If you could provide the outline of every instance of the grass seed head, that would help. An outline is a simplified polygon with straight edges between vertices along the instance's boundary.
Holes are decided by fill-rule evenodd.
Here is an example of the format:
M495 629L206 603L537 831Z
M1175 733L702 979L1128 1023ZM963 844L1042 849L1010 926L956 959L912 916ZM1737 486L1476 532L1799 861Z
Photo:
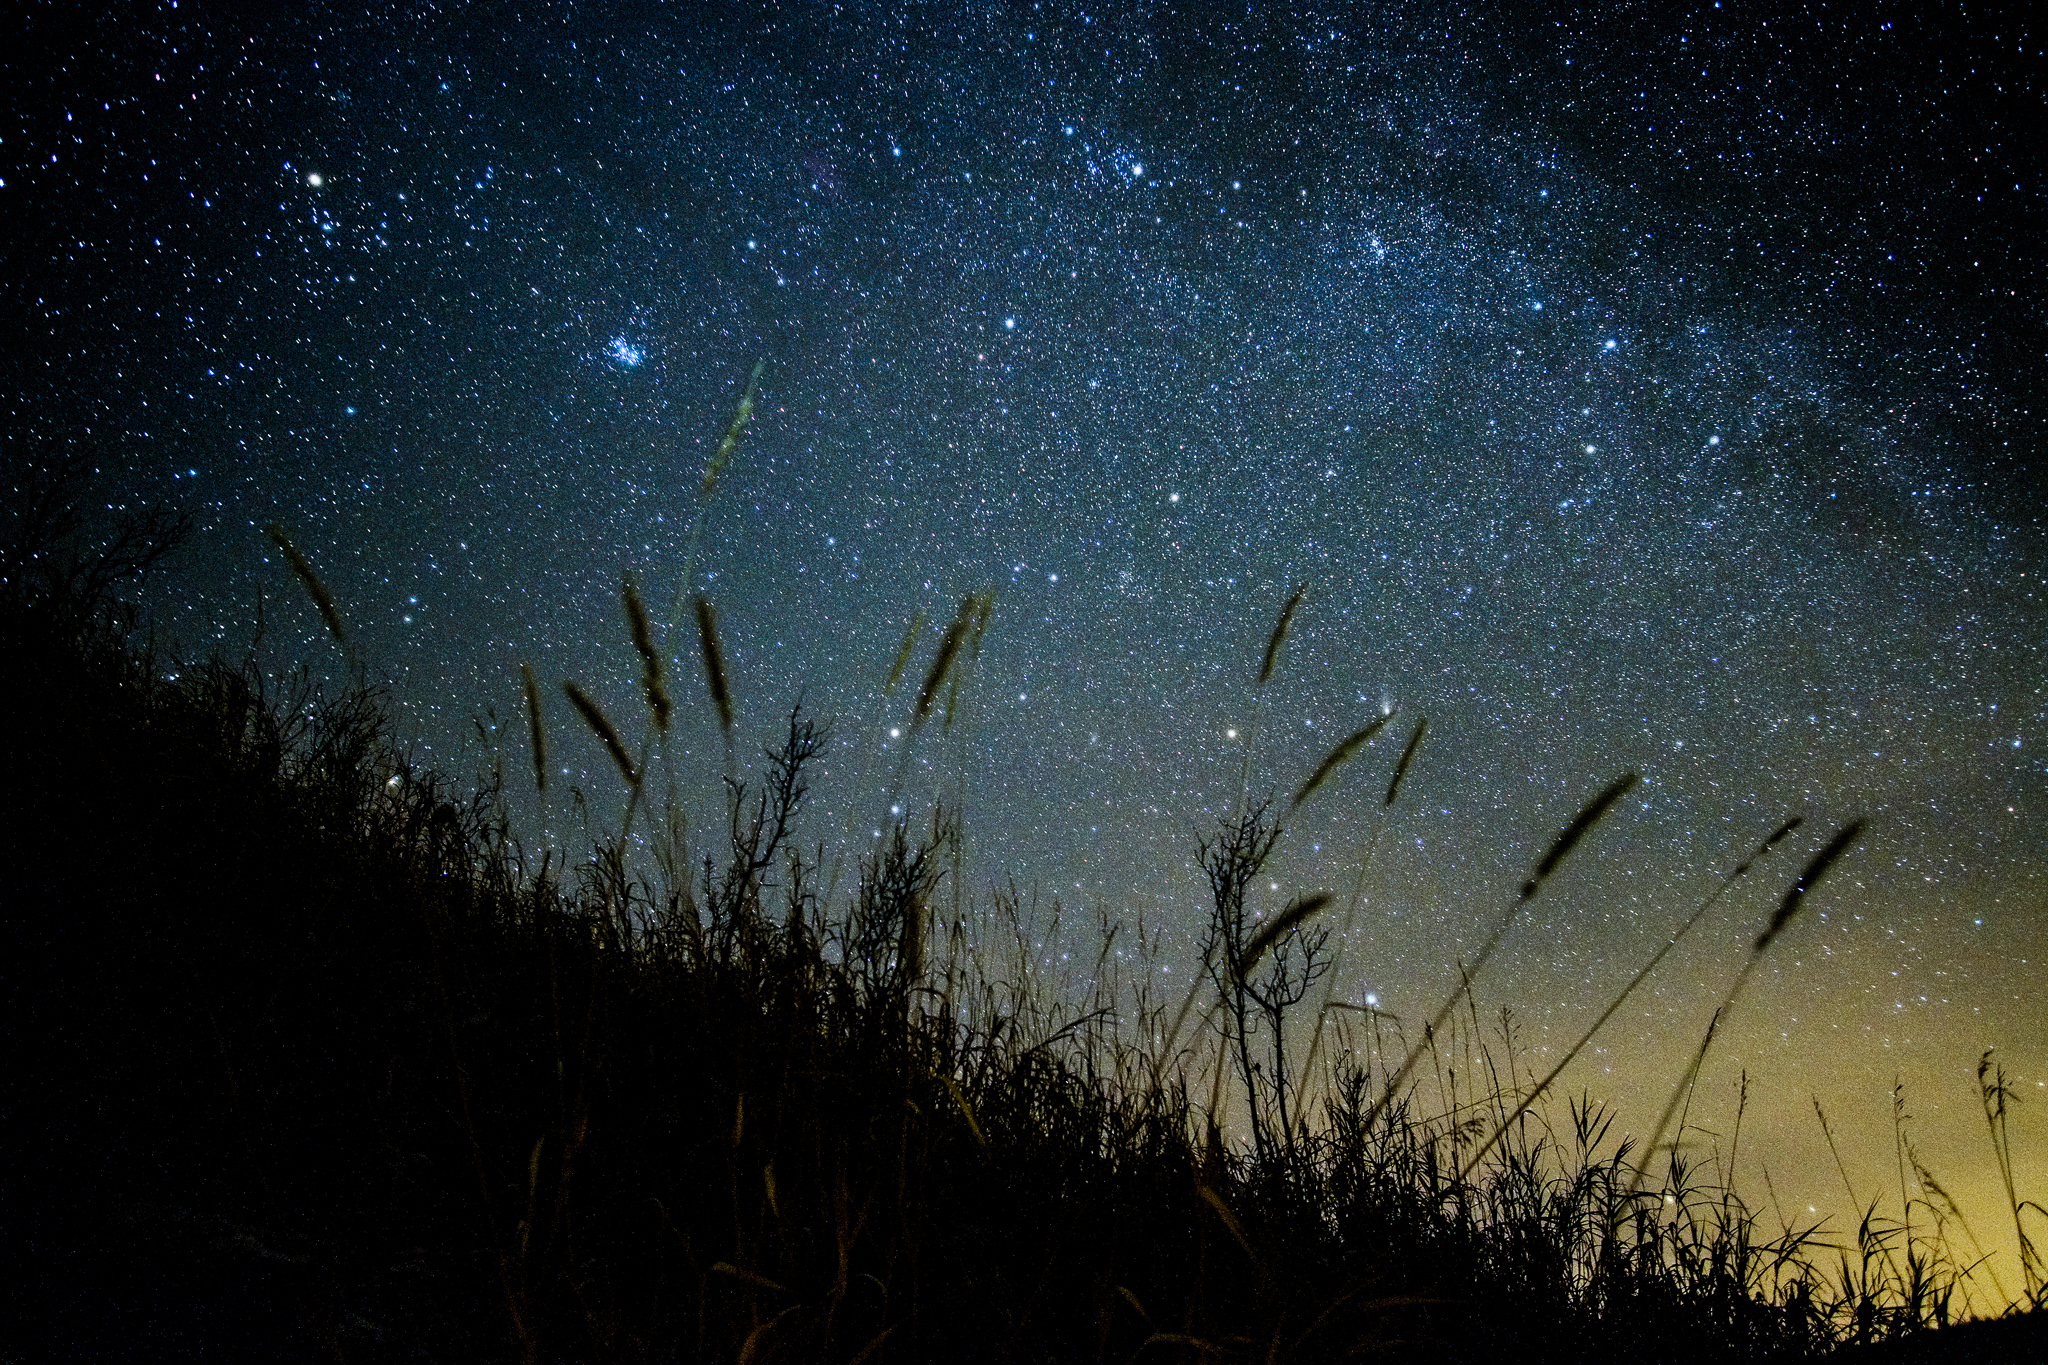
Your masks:
M717 628L714 607L701 593L694 596L694 608L699 632L700 650L710 695L717 709L721 730L729 736L733 727L733 713L727 668Z
M736 451L754 409L758 383L765 367L765 360L757 362L751 373L746 387L727 429L706 468L699 494L700 500L708 500L715 490L718 479Z
M885 683L884 696L890 696L899 680L926 619L926 614L920 607L906 629Z
M643 688L649 708L658 730L665 735L669 727L672 705L666 689L661 658L655 644L650 619L632 576L628 573L622 581L622 597L632 643L643 664Z
M1841 829L1808 863L1793 886L1787 891L1771 921L1754 942L1753 953L1761 954L1803 907L1805 897L1828 871L1864 833L1867 822L1858 818Z
M637 788L640 782L640 776L621 738L595 701L575 681L564 681L564 692L592 731L604 745L629 786Z
M1273 921L1262 928L1247 944L1237 967L1240 977L1248 975L1271 946L1283 936L1328 906L1334 898L1330 893L1319 892L1294 900Z
M1377 718L1339 743L1297 791L1291 801L1291 808L1298 808L1335 773L1337 769L1350 759L1357 750L1374 738L1392 718L1390 713Z
M1595 796L1555 838L1531 877L1521 888L1520 899L1527 900L1535 894L1542 883L1615 804L1640 782L1639 775L1632 772L1622 775Z
M544 794L546 789L547 763L545 738L540 708L539 691L534 675L529 665L522 661L520 666L524 695L530 723L531 749L537 793Z
M919 725L925 720L959 654L962 645L980 610L981 593L970 593L963 601L942 639L921 687L912 725Z
M347 647L347 634L332 596L309 561L290 540L280 524L273 523L268 529L268 534L306 590L316 607L326 627L337 643Z
M1794 815L1784 822L1765 840L1763 847L1767 849L1774 847L1780 842L1801 827L1805 817Z
M1278 656L1294 616L1304 598L1307 586L1305 582L1297 585L1284 607L1269 638L1263 657L1256 686L1262 688L1269 679L1277 663Z
M1401 754L1393 771L1384 799L1383 806L1390 806L1395 802L1400 788L1417 754L1426 732L1427 717L1419 717L1415 728Z

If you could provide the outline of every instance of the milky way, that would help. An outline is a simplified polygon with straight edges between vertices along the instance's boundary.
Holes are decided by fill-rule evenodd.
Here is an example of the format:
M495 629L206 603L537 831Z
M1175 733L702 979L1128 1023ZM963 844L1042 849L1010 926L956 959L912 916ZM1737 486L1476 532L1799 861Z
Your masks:
M705 467L756 362L765 361L754 418L708 505L689 583L719 606L746 758L797 698L835 724L817 836L857 851L892 806L964 810L973 896L1003 877L1073 908L1156 924L1182 973L1203 915L1194 839L1247 793L1291 792L1340 738L1390 708L1398 719L1291 820L1266 896L1350 886L1370 850L1346 990L1425 1017L1555 831L1618 772L1644 781L1517 925L1479 991L1542 1070L1722 875L1789 814L1808 819L1567 1076L1634 1115L1658 1102L1799 861L1854 816L1872 824L1726 1026L1698 1093L1719 1125L1747 1068L1761 1160L1787 1203L1843 1204L1808 1098L1841 1115L1864 1200L1891 1172L1890 1087L1902 1078L1930 1165L1994 1219L1970 1068L1991 1044L2039 1105L2014 1131L2048 1170L2044 533L2039 511L2044 259L2042 42L2026 22L1887 20L1820 7L1660 6L1597 17L1562 7L780 6L398 6L244 23L187 3L79 20L45 4L10 57L3 186L10 464L75 445L96 451L108 501L173 500L199 513L200 533L150 601L158 630L189 654L247 648L262 599L267 658L343 668L263 531L279 521L321 570L420 757L457 773L525 770L518 664L634 716L637 666L618 603L628 571L663 608L679 591ZM911 622L915 675L964 595L991 586L995 612L950 726L907 732L914 687L884 685ZM726 759L712 710L692 692L672 760L705 817ZM557 762L601 825L616 821L618 778L562 707ZM528 838L580 843L580 816L507 783ZM1297 584L1308 589L1269 687L1253 688L1274 618ZM1430 734L1395 808L1378 799L1414 716ZM696 668L694 626L673 636L679 668Z

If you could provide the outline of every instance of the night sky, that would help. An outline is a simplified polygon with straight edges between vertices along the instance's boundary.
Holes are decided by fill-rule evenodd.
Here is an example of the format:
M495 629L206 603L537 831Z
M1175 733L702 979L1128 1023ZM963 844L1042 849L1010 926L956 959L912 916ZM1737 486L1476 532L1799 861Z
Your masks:
M618 585L630 570L664 619L681 577L703 471L757 360L766 361L753 422L710 502L693 578L720 609L745 766L798 696L835 727L812 836L858 855L895 802L918 818L940 797L963 809L969 896L1007 877L1079 926L1043 954L1092 960L1095 914L1162 929L1166 993L1183 989L1205 906L1193 843L1246 792L1289 794L1339 738L1391 707L1397 719L1288 824L1265 901L1350 886L1371 849L1342 992L1415 1022L1431 1013L1558 827L1618 772L1644 781L1543 890L1478 985L1483 1011L1513 1008L1521 1067L1544 1070L1726 871L1790 814L1808 822L1718 908L1567 1076L1645 1130L1778 897L1835 827L1863 815L1871 827L1776 946L1709 1054L1692 1119L1726 1137L1743 1069L1752 1081L1737 1180L1759 1206L1853 1218L1811 1106L1829 1111L1859 1200L1899 1205L1890 1090L1901 1079L1919 1152L1968 1214L2009 1291L2020 1281L1972 1082L1988 1045L2027 1100L2012 1120L2022 1170L2048 1171L2048 588L2041 489L2048 229L2042 28L1988 7L1419 5L304 5L283 17L192 1L98 10L39 3L8 47L0 157L0 317L9 467L89 449L107 501L188 506L201 529L149 598L156 630L189 658L248 649L262 602L266 661L347 670L264 530L279 522L321 571L418 759L463 777L500 762L523 837L570 848L619 819L622 785L557 688L575 677L635 736L644 726ZM987 585L995 614L951 724L907 731L918 679L962 596ZM682 712L671 766L704 828L726 759L688 628L674 635ZM545 804L530 789L519 662L543 680L556 773ZM1308 588L1270 686L1252 696L1267 632L1297 583ZM1430 732L1392 812L1379 799L1415 716ZM905 681L883 696L900 640L924 613Z

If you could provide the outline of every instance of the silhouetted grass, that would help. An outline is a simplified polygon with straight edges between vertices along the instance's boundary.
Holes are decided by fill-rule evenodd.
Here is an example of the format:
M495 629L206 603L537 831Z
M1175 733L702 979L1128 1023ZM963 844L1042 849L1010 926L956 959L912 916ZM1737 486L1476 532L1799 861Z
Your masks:
M793 710L752 785L732 785L718 849L673 850L650 879L619 840L537 859L511 836L494 789L460 797L393 747L379 696L270 680L251 662L178 667L134 642L107 596L22 574L0 596L9 671L5 1008L11 1056L4 1158L6 1352L21 1359L920 1361L1768 1359L1816 1354L1844 1341L1906 1337L1944 1319L1955 1274L1919 1240L1865 1221L1861 1264L1830 1280L1799 1231L1766 1238L1739 1199L1672 1162L1669 1181L1638 1193L1640 1158L1593 1104L1532 1126L1508 1085L1428 1111L1358 1047L1316 1078L1294 1075L1281 1048L1286 1011L1317 979L1319 894L1264 925L1243 915L1243 889L1280 833L1255 803L1200 853L1219 901L1211 1015L1236 1016L1180 1049L1166 1007L1108 973L1110 925L1089 991L1073 999L1032 974L1030 908L1012 891L944 920L934 911L960 832L946 811L887 829L844 898L829 901L804 821L823 725ZM947 630L915 703L920 720L990 610L976 594ZM1446 1008L1419 1047L1462 1050L1461 1075L1485 1074L1478 1036ZM1539 881L1627 790L1624 778L1593 799L1537 868ZM1226 1140L1214 1097L1234 1066L1254 1145ZM630 784L642 775L593 700L570 694ZM661 675L643 610L631 627L648 679ZM2002 1145L2006 1091L1987 1080L1987 1118ZM1261 684L1302 595L1298 589L1268 643ZM1794 889L1800 896L1848 843L1836 840ZM1320 778L1360 747L1379 722L1341 745ZM538 686L521 678L539 750ZM1217 1088L1204 1106L1187 1085L1205 1073ZM1414 761L1419 722L1387 794Z

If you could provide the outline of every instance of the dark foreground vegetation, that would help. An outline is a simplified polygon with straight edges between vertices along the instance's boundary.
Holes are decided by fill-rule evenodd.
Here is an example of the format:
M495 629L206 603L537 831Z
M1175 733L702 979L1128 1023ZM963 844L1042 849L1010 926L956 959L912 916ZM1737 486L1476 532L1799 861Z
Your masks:
M800 713L733 805L715 857L643 882L616 842L566 865L515 846L491 791L465 796L398 756L372 691L329 696L230 661L177 667L139 643L114 598L126 571L147 565L149 536L69 559L61 517L7 549L4 613L7 885L0 955L6 1050L0 1351L9 1360L717 1361L1710 1360L1806 1357L1848 1342L1910 1338L1946 1319L1953 1272L1909 1241L1867 1241L1830 1277L1798 1234L1768 1238L1729 1192L1658 1179L1637 1193L1634 1159L1588 1108L1513 1125L1468 1176L1460 1172L1517 1102L1512 1083L1447 1116L1425 1116L1356 1060L1338 1060L1327 1092L1292 1088L1260 1017L1313 962L1312 939L1271 936L1245 921L1239 872L1267 830L1255 810L1201 850L1218 898L1208 1002L1185 1021L1257 1106L1250 1141L1224 1140L1176 1067L1138 1046L1174 1023L1172 1008L1119 1028L1114 999L1059 1007L993 950L1006 905L993 905L974 932L936 912L953 832L943 813L897 827L833 900L800 835L817 728Z

